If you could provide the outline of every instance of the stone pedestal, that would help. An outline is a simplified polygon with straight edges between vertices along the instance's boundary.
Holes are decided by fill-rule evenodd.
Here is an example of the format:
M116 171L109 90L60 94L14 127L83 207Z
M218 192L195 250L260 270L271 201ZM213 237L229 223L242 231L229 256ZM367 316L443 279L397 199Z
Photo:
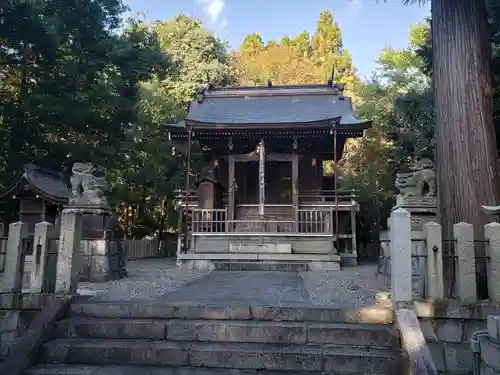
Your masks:
M411 231L412 263L412 281L414 297L423 297L425 293L426 265L426 261L427 249L424 241L425 237L424 232L424 225L430 222L437 222L437 197L405 196L397 195L396 207L402 208L411 214Z
M80 248L81 265L79 269L79 280L83 281L100 282L119 279L126 276L125 263L121 241L116 238L115 231L115 221L108 207L104 206L79 205L68 205L73 209L81 211L82 217L82 236Z
M410 212L411 216L412 231L422 231L426 223L431 222L437 222L437 197L418 197L397 195L396 206L404 209L409 212Z

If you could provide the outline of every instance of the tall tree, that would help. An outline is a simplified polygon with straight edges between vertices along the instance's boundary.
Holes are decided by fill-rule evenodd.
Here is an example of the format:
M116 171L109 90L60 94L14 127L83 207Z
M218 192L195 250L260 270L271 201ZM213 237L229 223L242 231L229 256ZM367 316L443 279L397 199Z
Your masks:
M134 108L138 101L139 83L168 68L168 60L160 51L154 34L139 22L131 21L124 31L119 33L123 8L119 0L69 1L62 6L59 0L36 2L10 0L3 3L0 24L0 68L4 77L0 115L4 124L0 140L3 144L1 150L5 176L12 176L24 163L33 162L59 170L76 160L89 159L98 165L107 166L119 164L125 153L122 143L131 123L135 121L136 115Z
M332 67L335 71L336 80L345 84L348 89L352 89L356 79L356 72L353 65L350 53L344 48L341 31L331 12L327 10L323 10L320 14L316 29L311 40L311 57L317 67L323 69L323 80L326 81L331 75Z
M452 2L441 0L432 0L432 33L434 110L436 125L436 150L440 220L449 237L453 223L464 221L473 223L477 232L482 234L482 227L490 218L480 210L480 205L492 205L500 203L500 181L498 177L496 139L493 120L489 36L486 4L484 0L456 0ZM403 0L407 4L425 1Z
M241 82L245 84L258 85L264 84L270 79L275 83L285 84L304 83L326 83L331 75L332 67L335 67L335 81L345 83L348 90L353 88L356 81L356 73L352 63L352 59L349 53L343 46L341 32L338 25L334 22L333 15L328 11L323 11L320 15L315 32L312 37L305 31L295 37L283 36L279 43L270 40L265 46L262 39L258 33L251 34L246 37L239 50L235 55L234 64Z
M421 55L421 50L426 44L426 37L430 31L427 23L421 23L410 27L409 36L410 46L400 49L384 48L377 60L377 69L371 80L356 83L354 101L358 118L372 119L374 123L373 129L367 131L364 137L348 140L341 164L340 182L345 188L357 188L360 193L361 212L358 216L358 230L360 241L366 246L359 251L365 256L378 256L380 227L385 226L387 218L394 204L394 196L396 192L394 185L394 173L405 165L410 157L417 155L426 156L434 151L433 133L434 125L432 114L432 92L430 88L430 82L425 69L425 60Z
M162 83L163 87L182 105L186 105L194 97L196 90L200 85L209 84L216 86L226 86L235 82L235 76L231 66L227 43L222 41L202 26L201 22L186 15L180 15L171 20L160 22L156 22L153 26L158 35L162 51L166 52L172 59L177 69L177 74L167 78Z
M181 145L173 145L165 131L165 124L178 122L186 116L187 103L194 98L197 86L211 84L223 86L234 82L226 45L207 30L197 20L181 15L169 20L155 23L151 26L159 38L161 51L170 57L175 64L175 73L164 77L159 76L141 85L140 102L136 105L137 119L127 137L127 158L120 167L112 171L113 201L117 208L119 222L129 236L139 237L152 234L158 235L175 226L177 222L174 208L177 189L184 188L184 179L186 167L186 156ZM191 171L195 173L199 163L192 163Z
M236 55L236 69L239 75L239 79L242 84L255 85L265 85L269 79L275 84L287 84L326 83L321 79L322 75L322 70L316 67L312 61L304 57L299 47L290 44L267 45L265 49L255 56L249 56L243 52Z
M243 42L240 46L240 52L246 54L250 56L256 56L265 49L264 43L260 34L258 33L253 33L246 36Z

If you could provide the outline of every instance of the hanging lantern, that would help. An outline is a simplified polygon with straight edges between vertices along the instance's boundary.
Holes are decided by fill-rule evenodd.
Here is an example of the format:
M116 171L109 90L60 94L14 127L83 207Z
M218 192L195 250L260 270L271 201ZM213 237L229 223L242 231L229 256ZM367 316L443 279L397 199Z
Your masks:
M316 167L316 158L312 158L312 167Z

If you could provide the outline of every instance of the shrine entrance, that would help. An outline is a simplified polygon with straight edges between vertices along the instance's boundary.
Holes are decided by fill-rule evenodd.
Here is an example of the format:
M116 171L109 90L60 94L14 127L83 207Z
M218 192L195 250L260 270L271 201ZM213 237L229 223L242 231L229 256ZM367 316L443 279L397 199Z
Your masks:
M264 205L289 205L293 204L292 191L292 163L289 161L267 161L264 166ZM236 199L236 205L259 205L259 188L260 184L259 173L259 163L254 161L238 163L235 169L235 176L237 188Z

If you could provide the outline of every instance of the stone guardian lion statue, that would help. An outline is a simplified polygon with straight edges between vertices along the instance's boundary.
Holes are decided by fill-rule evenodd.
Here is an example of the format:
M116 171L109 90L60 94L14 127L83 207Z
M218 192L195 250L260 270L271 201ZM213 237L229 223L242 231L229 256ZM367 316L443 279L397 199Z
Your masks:
M436 197L436 174L434 168L434 164L429 158L423 158L415 161L410 167L410 172L396 174L395 186L399 189L401 195L405 197Z
M78 162L73 164L72 173L70 180L73 196L70 200L70 204L101 206L107 206L108 202L103 192L107 189L107 183L104 177L97 177L93 175L95 168L91 163L84 163Z

